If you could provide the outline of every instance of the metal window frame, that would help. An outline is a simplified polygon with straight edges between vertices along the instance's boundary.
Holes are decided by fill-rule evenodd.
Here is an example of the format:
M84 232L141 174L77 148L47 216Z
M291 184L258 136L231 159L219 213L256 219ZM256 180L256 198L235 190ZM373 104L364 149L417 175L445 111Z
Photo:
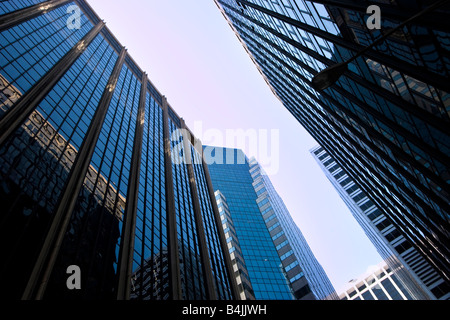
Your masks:
M111 100L126 56L126 49L123 48L116 62L107 84L105 88L98 106L71 170L68 179L54 215L53 221L26 288L22 297L24 300L33 299L42 300L46 287L50 277L66 232L74 208L91 160Z

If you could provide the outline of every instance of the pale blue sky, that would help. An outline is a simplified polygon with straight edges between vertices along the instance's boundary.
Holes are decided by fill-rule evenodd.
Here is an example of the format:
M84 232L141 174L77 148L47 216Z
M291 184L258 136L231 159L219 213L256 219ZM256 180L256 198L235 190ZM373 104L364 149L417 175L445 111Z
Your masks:
M382 260L347 208L308 151L317 144L273 94L222 15L213 0L197 0L193 1L177 0L87 0L141 68L148 73L150 79L159 91L167 97L170 104L198 137L213 129L225 135L226 130L279 130L279 171L269 177L309 244L314 254L325 270L336 290L340 289L345 283L365 272L369 266L377 264ZM242 147L229 142L226 147ZM212 144L212 141L203 140L203 144ZM201 133L197 124L201 121Z

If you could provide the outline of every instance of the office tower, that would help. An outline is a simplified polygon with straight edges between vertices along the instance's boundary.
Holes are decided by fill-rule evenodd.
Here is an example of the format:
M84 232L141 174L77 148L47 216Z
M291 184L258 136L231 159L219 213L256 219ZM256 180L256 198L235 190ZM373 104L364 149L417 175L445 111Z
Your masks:
M285 276L283 267L270 234L265 224L256 201L257 196L252 185L253 181L249 171L249 163L247 158L241 150L237 149L204 146L204 157L207 164L214 192L219 192L226 201L227 208L231 215L232 222L252 288L255 299L260 300L290 300L294 299L291 289Z
M195 140L182 120L97 15L85 1L1 1L0 6L0 87L1 91L0 120L0 197L2 204L0 229L2 248L1 269L2 299L231 299L238 296L213 190L203 162L193 164L187 161L191 154L182 154L183 161L176 161L180 143L192 152L192 157L199 158L199 153L191 146ZM77 277L82 288L70 290L66 282L78 282L71 277ZM72 266L78 266L80 273L73 272Z
M385 213L374 205L374 204L354 181L322 147L317 146L310 150L310 152L317 162L350 210L353 215L388 266L401 282L412 298L421 300L428 299L438 299L445 300L450 297L450 289L448 285L429 263L425 260L408 240L403 236L392 222L387 217Z
M255 297L245 262L236 232L231 213L225 197L219 190L215 191L216 199L225 235L225 237L228 247L234 272L236 277L236 283L238 287L241 300L254 300Z
M446 282L450 282L449 231L450 200L449 193L450 175L448 165L450 161L449 112L450 98L448 82L449 76L449 32L447 22L450 4L446 1L374 1L292 0L280 1L236 0L214 0L275 94L283 104L320 145L326 150L378 206L386 209L385 214L402 234L436 270ZM313 77L326 68L353 58L343 76L328 88L317 92L313 86ZM380 8L380 29L372 28L371 22L378 17L366 13L369 6L375 4ZM400 28L395 27L419 13L426 12ZM377 39L382 40L368 49L361 55L357 54Z
M274 188L269 178L254 157L249 161L250 171L253 181L253 186L257 195L256 201L260 209L261 214L273 240L287 276L295 296L298 298L311 296L315 299L322 300L329 299L333 300L338 299L336 292L322 267L315 257L298 226L296 225L283 201Z
M256 299L282 299L291 298L288 293L290 291L295 299L313 300L338 298L324 271L313 255L303 236L267 177L255 159L249 160L240 149L204 146L204 156L208 166L219 209L226 224L225 235L232 237L229 247L232 260L236 260L242 264L235 267L248 283L242 290L248 299L249 295L247 291L251 293L250 286ZM235 259L236 254L239 258Z
M413 300L408 291L404 288L402 283L388 265L384 261L375 266L371 267L363 274L356 279L350 280L339 295L341 300Z

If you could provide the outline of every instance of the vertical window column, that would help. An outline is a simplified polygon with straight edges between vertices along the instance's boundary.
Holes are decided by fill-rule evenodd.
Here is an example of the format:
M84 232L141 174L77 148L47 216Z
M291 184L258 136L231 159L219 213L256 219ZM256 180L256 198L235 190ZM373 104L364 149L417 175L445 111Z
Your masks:
M235 300L240 298L239 290L236 282L236 278L233 269L231 258L228 252L229 252L228 246L226 241L225 234L223 229L219 211L214 193L214 190L209 172L208 165L206 164L203 151L202 152L202 165L206 179L206 182L210 200L214 215L214 218L219 235L219 239L224 258L226 268L226 272L230 282L232 295Z
M171 148L170 135L169 122L168 105L166 97L163 97L163 126L164 148L165 175L167 208L167 229L169 252L169 268L170 288L170 292L172 300L179 300L182 298L181 287L180 271L179 250L177 236L177 229L174 191L171 154Z
M52 0L50 1L46 1L42 3L16 11L0 16L0 31L21 23L28 20L45 13L51 10L53 10L63 5L70 0Z
M189 182L192 198L198 239L199 243L203 269L207 288L207 295L209 300L217 300L216 290L215 292L213 277L211 264L209 256L205 233L204 223L203 222L200 202L196 184L194 169L192 162L193 158L191 152L190 144L191 136L187 128L183 119L182 118L183 140L184 145L183 150L185 156Z
M68 225L79 193L88 169L101 128L106 115L107 110L112 98L116 84L126 56L126 51L124 47L122 50L105 89L88 131L74 163L57 209L55 215L53 222L31 276L23 296L24 299L41 299L45 293L46 286L55 262ZM51 247L53 249L50 254Z
M130 289L133 259L134 241L135 234L134 230L136 226L136 217L138 198L139 178L143 139L143 130L145 118L146 91L147 89L147 74L144 72L142 78L138 113L135 128L135 134L131 164L128 193L126 198L127 202L125 212L125 220L123 242L118 273L119 273L119 281L117 298L121 300L130 298Z
M5 141L27 118L31 113L44 98L67 71L71 66L80 56L94 39L100 32L105 24L104 22L100 22L74 47L26 94L10 109L0 121L0 145L2 145Z

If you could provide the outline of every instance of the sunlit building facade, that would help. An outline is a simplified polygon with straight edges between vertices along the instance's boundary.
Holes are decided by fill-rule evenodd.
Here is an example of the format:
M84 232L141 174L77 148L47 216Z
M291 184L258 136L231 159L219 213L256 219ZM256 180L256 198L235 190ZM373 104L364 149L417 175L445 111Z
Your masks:
M333 300L337 300L338 297L335 290L323 268L315 257L301 231L294 221L283 201L274 188L269 178L254 157L249 161L250 169L250 173L253 180L252 184L257 195L257 203L281 260L285 273L296 299Z
M343 289L339 296L341 300L413 300L413 299L395 273L384 261L375 266L372 266L363 274L356 279L350 280Z
M236 283L238 287L241 300L254 300L255 298L251 282L239 242L239 241L226 198L219 190L215 191L216 199L222 223L229 252L230 255L234 273L236 277Z
M240 149L204 146L204 151L224 227L227 240L235 271L240 277L237 281L242 295L249 299L281 299L314 300L338 299L336 292L322 267L315 257L302 234L268 177L255 159L248 159Z
M390 35L387 39L366 52L348 65L348 71L332 86L320 92L313 90L312 78L320 71L334 64L345 61L393 28L434 3L433 1L315 1L297 0L273 1L251 0L214 0L272 90L282 103L321 146L338 162L374 203L385 209L385 213L399 231L435 269L448 284L450 277L449 234L450 226L449 166L450 160L449 114L450 98L448 83L450 66L448 58L450 47L450 34L446 23L450 9L448 3L440 6ZM369 5L379 5L381 16L381 28L370 30L366 24L370 14L365 13Z
M378 252L403 286L411 299L418 300L438 299L445 300L450 298L450 287L434 269L419 253L414 247L399 231L383 212L374 204L354 181L322 147L318 146L309 151L316 160L323 171L350 210L350 211Z
M196 141L183 121L92 9L86 1L41 1L0 1L0 198L2 203L0 230L2 249L0 267L3 299L182 299L197 300L232 299L238 297L230 260L212 186L200 153L193 146ZM68 267L79 266L81 290L70 290L67 285ZM79 26L70 22L78 11ZM180 145L191 152L179 153Z
M256 202L257 196L252 184L253 180L250 173L249 161L245 154L239 149L204 146L204 157L208 167L214 191L221 194L222 204L226 199L226 209L230 213L233 229L239 243L240 253L253 291L251 295L246 293L246 299L251 299L252 294L256 300L294 300L294 295L286 277L284 268L273 241ZM234 253L234 246L230 245L230 254Z

